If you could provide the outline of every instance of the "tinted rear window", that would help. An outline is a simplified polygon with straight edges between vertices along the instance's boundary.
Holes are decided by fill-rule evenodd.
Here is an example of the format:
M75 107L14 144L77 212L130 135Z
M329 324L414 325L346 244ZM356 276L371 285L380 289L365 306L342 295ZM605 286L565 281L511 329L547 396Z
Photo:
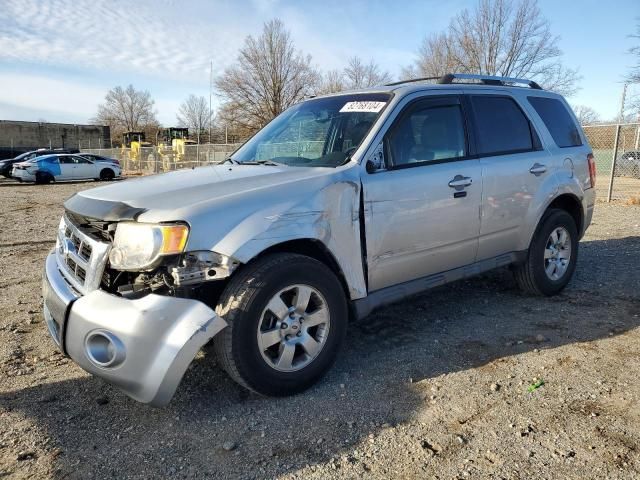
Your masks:
M512 98L487 95L470 96L473 108L477 135L478 151L481 155L513 153L534 150L534 143L530 122Z
M543 121L553 138L558 147L570 147L583 145L576 125L564 104L560 100L551 98L539 97L528 97L529 101Z

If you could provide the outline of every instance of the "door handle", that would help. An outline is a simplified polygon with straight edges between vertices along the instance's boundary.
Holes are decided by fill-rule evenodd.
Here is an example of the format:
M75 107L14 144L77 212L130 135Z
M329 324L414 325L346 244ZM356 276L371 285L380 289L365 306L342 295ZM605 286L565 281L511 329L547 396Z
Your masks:
M537 176L538 176L546 172L547 169L545 165L537 163L536 163L530 168L529 172Z
M448 184L449 187L459 189L463 189L463 188L471 185L472 184L472 180L470 177L466 177L461 175L456 175Z

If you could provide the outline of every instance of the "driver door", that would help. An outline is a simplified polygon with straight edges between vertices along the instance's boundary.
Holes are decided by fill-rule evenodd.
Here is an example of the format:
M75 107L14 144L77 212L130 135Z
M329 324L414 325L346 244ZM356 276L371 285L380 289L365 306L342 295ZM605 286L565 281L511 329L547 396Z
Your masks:
M456 94L421 98L405 105L384 136L384 152L386 168L373 173L362 173L365 214L365 228L369 290L372 291L472 264L476 259L480 226L479 210L481 203L482 184L481 167L478 159L470 157L466 130L466 119L460 97Z
M79 155L74 155L73 157L75 164L74 174L74 178L79 179L87 179L98 178L98 175L96 173L96 167L94 163L87 159Z

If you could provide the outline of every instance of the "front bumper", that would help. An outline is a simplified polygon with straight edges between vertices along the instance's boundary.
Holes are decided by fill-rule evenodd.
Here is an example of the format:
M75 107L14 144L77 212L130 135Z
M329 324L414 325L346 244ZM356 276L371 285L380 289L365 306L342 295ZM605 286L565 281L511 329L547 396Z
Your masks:
M79 297L65 279L58 267L55 253L51 252L47 257L43 279L44 316L54 342L87 372L100 377L119 388L135 400L155 406L164 406L170 401L186 370L200 348L225 327L226 322L201 301L151 294L136 300L130 300L107 293L100 289Z

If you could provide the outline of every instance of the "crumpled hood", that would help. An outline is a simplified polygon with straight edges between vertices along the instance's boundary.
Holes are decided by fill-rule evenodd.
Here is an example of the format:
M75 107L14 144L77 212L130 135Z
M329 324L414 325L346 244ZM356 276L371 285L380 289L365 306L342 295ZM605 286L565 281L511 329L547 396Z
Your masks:
M185 251L210 250L245 263L274 245L295 240L310 240L322 243L334 257L346 277L353 298L361 298L366 292L361 259L359 202L360 198L360 170L358 164L352 163L339 168L309 167L283 167L264 165L222 165L179 171L119 182L106 186L80 192L65 202L65 208L82 216L109 221L168 222L186 222L190 228Z
M183 209L200 210L208 205L222 201L226 204L234 198L241 203L244 195L257 193L262 190L283 187L320 176L325 176L336 170L331 168L303 167L282 167L266 165L216 165L172 172L124 181L80 192L76 194L83 199L124 204L140 212L153 212L153 217L162 216L165 220L180 219Z

